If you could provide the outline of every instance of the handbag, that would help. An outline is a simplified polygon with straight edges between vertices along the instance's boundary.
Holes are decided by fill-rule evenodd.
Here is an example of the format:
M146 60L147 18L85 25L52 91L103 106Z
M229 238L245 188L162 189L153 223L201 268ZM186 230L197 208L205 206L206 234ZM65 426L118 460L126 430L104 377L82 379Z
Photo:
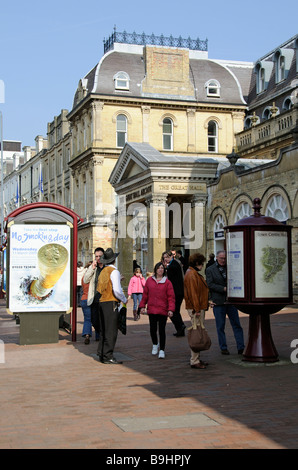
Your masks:
M201 324L201 320L200 319L200 324L197 324L194 317L193 319L192 325L188 330L188 340L189 346L192 351L197 353L198 352L210 349L211 345L211 340L209 336L205 327Z
M126 335L126 323L127 309L125 305L121 305L123 306L118 310L118 328L120 332L124 335Z

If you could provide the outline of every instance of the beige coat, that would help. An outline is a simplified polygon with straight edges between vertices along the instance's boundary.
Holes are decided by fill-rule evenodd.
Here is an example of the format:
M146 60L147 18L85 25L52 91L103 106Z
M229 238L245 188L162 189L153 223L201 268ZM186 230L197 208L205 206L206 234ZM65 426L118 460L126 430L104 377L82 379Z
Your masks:
M86 284L90 283L88 293L87 305L90 306L92 303L96 292L95 289L95 279L96 267L94 270L92 265L90 265L86 272L85 272L83 280Z

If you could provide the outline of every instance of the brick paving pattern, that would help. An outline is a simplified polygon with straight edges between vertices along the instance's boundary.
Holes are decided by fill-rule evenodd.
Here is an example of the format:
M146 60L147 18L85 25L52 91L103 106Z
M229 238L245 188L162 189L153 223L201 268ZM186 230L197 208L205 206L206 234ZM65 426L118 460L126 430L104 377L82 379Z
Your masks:
M237 352L231 328L228 319L226 327L230 356L222 356L219 351L213 314L211 310L206 314L206 326L212 339L211 349L201 355L210 364L206 370L191 369L189 365L189 351L186 337L175 338L173 324L168 320L167 330L166 358L162 360L151 355L151 343L149 335L148 317L142 316L139 322L134 322L130 303L128 311L127 336L119 334L115 352L116 358L124 360L122 365L107 365L99 363L96 356L97 344L92 338L90 345L85 345L81 334L83 323L82 310L78 308L77 341L72 344L71 336L63 330L59 331L60 338L57 344L19 345L19 327L12 316L6 312L4 300L0 300L0 338L4 343L4 362L0 363L1 390L0 449L176 449L288 449L296 449L298 440L298 403L297 399L298 365L291 362L291 342L298 337L298 306L286 308L270 317L273 339L281 360L273 364L259 364L243 362ZM241 322L247 339L248 316L241 313ZM187 312L182 308L183 319L189 327Z

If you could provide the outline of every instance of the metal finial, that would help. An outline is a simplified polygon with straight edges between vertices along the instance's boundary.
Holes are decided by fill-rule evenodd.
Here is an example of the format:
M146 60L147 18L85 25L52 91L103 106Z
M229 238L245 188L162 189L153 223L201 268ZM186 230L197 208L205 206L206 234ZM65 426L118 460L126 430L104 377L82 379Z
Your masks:
M257 217L258 217L262 214L260 212L261 210L261 202L260 198L255 198L253 201L254 216Z

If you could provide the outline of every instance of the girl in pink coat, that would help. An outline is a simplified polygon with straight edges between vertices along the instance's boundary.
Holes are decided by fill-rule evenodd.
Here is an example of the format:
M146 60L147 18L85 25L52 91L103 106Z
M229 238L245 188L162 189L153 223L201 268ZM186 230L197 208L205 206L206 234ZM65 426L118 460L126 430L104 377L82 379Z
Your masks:
M165 350L166 336L165 329L168 316L171 317L175 309L175 296L172 284L165 275L165 269L162 262L158 262L154 268L154 275L148 278L145 285L142 299L140 305L140 310L142 314L146 313L146 305L149 318L150 330L150 335L153 343L152 352L153 355L157 355L159 348L159 358L165 358ZM159 331L159 343L158 345L157 326Z
M136 321L139 319L138 308L142 298L143 290L146 281L142 275L142 272L140 268L136 268L134 271L134 275L133 276L130 280L128 287L128 301L132 296L133 302L133 310L134 320Z

